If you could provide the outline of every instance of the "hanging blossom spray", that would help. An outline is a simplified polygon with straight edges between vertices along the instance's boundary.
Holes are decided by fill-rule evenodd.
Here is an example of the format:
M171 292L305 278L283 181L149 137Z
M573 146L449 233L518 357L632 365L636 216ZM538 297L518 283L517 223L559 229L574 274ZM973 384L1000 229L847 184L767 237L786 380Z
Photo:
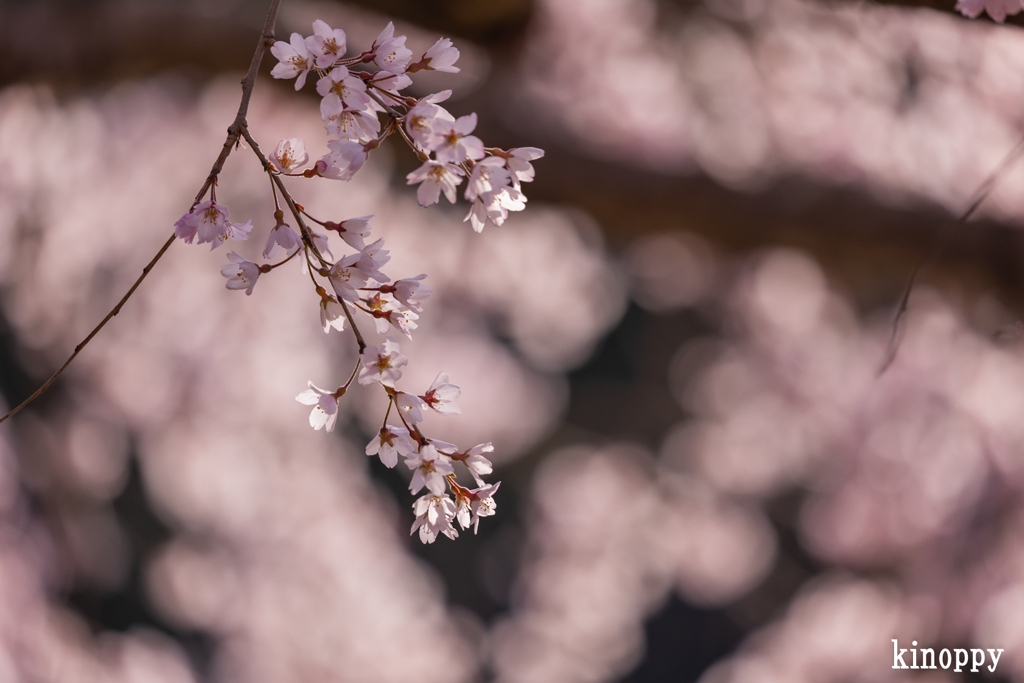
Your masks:
M480 518L495 514L494 495L501 483L487 484L482 477L492 473L490 442L462 450L456 445L425 436L420 427L424 413L431 410L447 416L461 413L455 402L461 391L443 371L423 394L408 393L396 387L407 361L395 339L396 333L410 338L431 292L423 274L394 281L381 270L391 259L382 239L369 243L372 215L337 221L321 220L292 198L282 180L286 177L350 180L365 163L369 154L389 135L398 134L423 163L407 176L408 185L417 184L417 200L424 208L439 201L441 195L454 204L459 186L465 181L464 199L471 204L466 219L478 233L488 221L500 227L511 211L523 211L526 201L521 184L534 180L532 161L543 156L543 150L531 147L504 150L486 147L473 133L477 122L475 113L456 118L440 105L452 94L448 90L418 98L402 95L417 71L457 72L458 49L447 39L439 39L417 62L390 22L368 49L347 59L346 34L317 19L311 37L293 33L289 42L275 41L270 51L278 61L271 76L295 80L295 90L302 89L309 75L315 75L329 151L312 164L301 138L282 139L268 159L244 127L240 130L270 176L276 211L262 256L277 263L254 263L231 251L221 271L228 288L252 294L259 278L297 257L303 263L318 298L320 319L325 332L351 330L359 347L359 360L345 384L331 391L311 383L295 400L313 407L309 420L313 429L331 431L337 421L338 403L353 383L381 388L389 400L379 433L366 445L366 455L379 457L384 466L395 467L400 459L413 472L409 492L427 491L412 504L416 518L411 531L430 544L440 535L457 538L456 520L463 529L478 528ZM210 200L198 202L175 224L175 235L186 243L209 244L213 250L228 240L247 240L253 229L252 222L230 222L228 208L216 202L216 182L209 183ZM371 318L378 334L389 335L379 346L366 345L353 315ZM460 462L476 482L473 489L457 483L455 464ZM352 252L335 257L328 235L332 231ZM287 223L282 200L299 230Z
M227 241L247 240L253 229L252 221L231 222L228 209L216 201L216 182L229 155L244 138L269 176L275 206L274 221L261 256L269 262L256 264L231 251L221 269L227 288L252 294L260 277L298 257L319 299L319 316L325 332L352 330L360 356L347 382L333 391L310 384L295 400L312 407L310 426L331 432L337 420L338 403L356 379L361 385L378 385L389 399L379 432L366 447L366 453L393 468L401 457L412 472L410 492L428 491L412 504L416 518L412 528L424 543L432 543L439 534L457 538L454 520L464 529L478 528L480 517L494 515L497 484L487 484L482 477L492 473L490 442L464 450L453 444L426 437L420 427L425 411L449 415L461 413L455 402L461 391L443 371L422 395L396 388L407 361L393 335L376 347L366 343L352 314L369 316L379 334L400 333L410 338L431 290L424 274L394 281L380 269L391 259L380 238L367 245L373 216L321 221L296 202L284 183L284 177L350 180L386 137L397 133L423 163L406 177L409 185L416 184L418 201L424 207L438 202L442 193L453 204L459 187L465 181L464 199L471 204L466 219L478 233L488 221L500 227L510 212L526 208L521 184L534 180L533 162L544 154L533 146L507 150L488 148L475 136L476 114L456 118L439 105L451 95L449 90L417 99L400 93L412 83L411 74L421 71L458 72L459 50L442 37L414 63L404 35L396 36L390 22L368 49L348 59L345 33L317 19L311 37L293 33L288 42L274 40L274 28L281 0L271 0L266 21L243 84L240 105L220 151L189 211L176 222L174 232L147 264L132 286L41 387L0 419L1 425L46 392L94 337L116 315L175 241L218 247ZM262 58L267 48L279 60L271 73L275 78L294 79L298 91L314 73L328 136L326 153L310 166L304 142L297 137L280 141L269 159L249 132L246 116ZM334 231L351 252L335 259L328 235ZM472 475L476 488L461 487L456 478L456 461ZM282 203L287 209L295 228L287 222Z

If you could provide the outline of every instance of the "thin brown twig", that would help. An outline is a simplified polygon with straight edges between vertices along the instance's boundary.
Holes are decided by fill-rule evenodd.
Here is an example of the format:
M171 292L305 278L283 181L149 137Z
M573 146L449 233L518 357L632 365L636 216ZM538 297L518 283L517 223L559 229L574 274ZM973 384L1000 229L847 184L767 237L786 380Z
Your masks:
M51 386L79 353L104 326L112 318L117 315L123 305L135 291L157 262L169 248L175 239L175 235L173 233L158 252L144 269L139 277L128 291L117 304L89 334L75 348L73 352L54 374L39 388L30 396L0 419L0 424L16 414L48 390Z
M242 81L242 95L238 111L234 120L229 127L224 144L207 177L192 205L193 209L215 184L223 166L238 140L241 132L246 127L246 116L262 58L266 50L274 41L274 29L281 0L271 0L265 24L248 70ZM176 235L172 234L144 269L139 277L124 296L93 330L75 348L73 352L63 364L42 386L15 408L0 418L0 424L15 415L46 392L79 353L113 317L119 313L122 307L133 294L174 241Z
M278 174L270 172L270 162L244 124L239 132L249 145L251 149L270 176L272 181L277 187L293 215L298 223L303 240L323 265L330 263L319 252L313 241L311 232L301 216L300 210L281 180Z
M417 156L420 161L425 162L430 159L429 155L422 149L418 147L410 137L406 131L402 121L393 116L392 115L391 121L395 123L394 128L398 130L399 134L410 148Z
M304 210L300 209L284 185L278 174L271 173L272 177L299 226L303 241L320 261L323 266L330 264L319 252L314 243L311 232L302 217ZM367 345L344 299L339 296L338 300L341 305L355 336L360 354L364 351ZM243 125L240 132L266 170L269 165L269 161L260 148L258 144L248 131L247 126ZM310 264L310 274L312 278L312 264Z
M357 342L359 350L359 354L361 355L367 347L367 345L350 311L350 310L343 297L338 296L338 300L341 305L346 316L351 326Z
M351 374L347 382L345 383L344 387L347 391L348 388L356 378L356 375L361 366L361 359L357 358L355 365ZM390 410L390 404L389 407Z
M936 259L942 251L955 231L969 220L992 191L998 178L1015 163L1024 151L1024 138L1023 136L998 165L975 191L973 200L965 211L960 215L956 221L948 225L930 244L930 248L922 254L914 268L903 291L893 322L885 357L878 374L883 375L896 358L899 347L899 325L907 310L909 299L919 273L926 264Z
M298 254L300 250L296 249L291 255L287 256L284 260L277 263L269 266L268 270L265 272L269 272L285 264L294 258Z
M394 118L401 120L404 117L392 107L384 102L373 90L367 89L366 94L376 101L380 105Z

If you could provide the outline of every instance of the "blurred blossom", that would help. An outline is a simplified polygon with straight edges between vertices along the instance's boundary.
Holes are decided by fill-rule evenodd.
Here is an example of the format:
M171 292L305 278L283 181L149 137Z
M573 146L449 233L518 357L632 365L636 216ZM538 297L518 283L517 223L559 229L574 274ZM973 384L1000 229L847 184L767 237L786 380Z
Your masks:
M704 482L696 478L666 477L668 490L656 541L665 554L669 571L675 574L677 591L692 604L710 606L725 605L750 591L767 574L775 558L775 535L761 511L719 494Z
M643 620L665 601L673 587L697 604L714 605L730 602L756 584L770 567L774 551L774 536L760 513L721 496L699 481L675 477L660 483L640 465L651 458L634 447L620 446L594 451L581 447L553 454L537 472L529 549L519 588L520 608L493 632L494 664L500 681L609 681L629 671L642 654Z
M1024 447L1019 420L1009 415L1024 397L1024 355L1019 346L998 345L970 330L965 320L932 292L915 292L897 361L879 377L889 326L862 324L812 260L796 251L774 250L754 260L735 280L726 310L726 338L715 345L700 339L680 349L669 379L683 384L674 391L696 418L677 425L663 443L661 459L667 469L704 482L722 495L742 495L763 505L781 493L803 489L799 528L805 548L828 566L887 571L895 589L867 580L824 594L859 595L863 606L886 601L873 592L896 590L932 605L934 636L918 629L911 636L920 641L932 637L983 647L1011 646L1024 631L1012 608L1024 570L1024 545L1015 529L1024 511L1017 498L1019 454ZM782 656L783 640L769 634L751 638L752 649L715 670L705 680L849 680L842 668L819 675L804 672L813 650ZM864 625L857 635L890 627Z
M776 683L925 680L891 670L892 647L891 638L929 643L935 632L929 628L928 618L931 614L927 604L907 598L895 586L838 575L831 575L806 586L793 601L784 617L754 635L739 653L712 668L700 679L701 683ZM929 682L954 680L952 676L941 671L930 672Z
M634 299L645 308L654 312L667 312L695 305L711 294L711 289L715 284L716 266L713 253L709 245L696 235L679 232L670 234L659 234L639 239L631 245L625 256L626 265L632 280L632 291Z
M1024 35L948 14L868 4L829 6L795 0L714 1L704 11L672 13L654 0L540 0L522 66L532 111L592 155L671 172L690 171L697 167L723 183L740 187L760 187L770 180L794 174L826 182L860 184L887 202L915 204L921 196L959 213L973 191L1016 143L1024 96L1016 85L1024 73ZM1024 215L1024 169L1019 167L1002 179L982 213L1020 220Z
M937 407L927 398L918 402L903 395L894 404L882 407L880 415L867 417L868 433L863 435L857 462L843 482L830 482L821 494L812 498L805 512L804 523L811 545L826 557L858 563L868 559L883 558L895 548L910 546L950 530L957 517L976 502L988 473L980 435L964 417Z
M73 479L76 488L101 500L109 500L122 490L125 480L125 460L128 454L128 445L124 433L112 423L78 416L68 426L67 474Z
M44 581L46 576L44 544L38 529L19 528L6 515L0 519L0 680L15 682L25 680L62 682L69 681L109 681L113 683L192 683L194 679L181 648L165 636L148 630L134 630L121 634L108 633L96 638L79 618L53 603Z
M186 628L213 627L225 629L238 626L233 623L240 609L238 602L242 598L240 578L228 557L218 557L216 553L191 546L185 541L175 541L163 547L160 552L151 562L148 578L150 595L161 610L172 622Z
M621 317L626 303L625 284L621 275L603 256L603 245L598 241L600 233L584 217L566 212L540 210L512 223L509 230L492 231L482 239L469 241L466 258L469 265L467 295L477 300L485 311L501 312L510 335L523 354L540 369L556 372L571 369L587 358L599 336Z
M645 0L547 0L537 3L536 27L531 35L524 61L524 87L544 107L540 114L569 130L577 142L598 155L636 159L661 168L673 168L686 163L690 146L689 125L692 108L689 93L675 86L682 77L668 41L652 40L657 18L655 3Z
M973 642L980 647L982 643L996 643L1007 650L1004 654L1005 662L1001 661L1000 664L1011 670L1014 675L1014 680L1020 680L1024 673L1024 658L1021 653L1024 642L1024 582L1019 582L991 596L981 608L973 635Z
M630 670L642 654L642 619L661 599L667 587L667 577L656 577L647 565L652 547L648 523L655 518L657 496L645 473L634 464L630 452L591 453L583 449L552 455L538 472L535 494L537 522L531 526L536 536L530 539L533 560L524 567L519 588L522 606L512 618L496 628L492 640L497 680L505 682L561 680L567 683L610 680Z

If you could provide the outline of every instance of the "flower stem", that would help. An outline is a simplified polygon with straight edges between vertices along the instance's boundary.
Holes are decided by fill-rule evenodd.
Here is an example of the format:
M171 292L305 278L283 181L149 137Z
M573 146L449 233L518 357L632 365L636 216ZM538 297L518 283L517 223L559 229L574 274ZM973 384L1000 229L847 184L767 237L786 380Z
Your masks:
M246 126L246 115L262 58L267 49L274 41L274 30L281 0L271 0L265 23L248 70L242 81L242 95L239 107L234 120L229 127L227 136L221 150L208 175L192 204L193 209L214 186L226 160L234 148ZM73 352L64 363L42 386L15 408L0 418L0 424L16 414L47 391L78 354L106 324L109 320L118 314L125 303L132 295L175 240L173 232L157 253L145 267L139 277L124 296L93 330L76 346Z

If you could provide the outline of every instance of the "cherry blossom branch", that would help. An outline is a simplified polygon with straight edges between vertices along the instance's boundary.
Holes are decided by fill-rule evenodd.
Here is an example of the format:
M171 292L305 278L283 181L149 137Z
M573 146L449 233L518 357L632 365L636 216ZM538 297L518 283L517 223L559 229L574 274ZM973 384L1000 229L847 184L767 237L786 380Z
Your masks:
M267 264L261 267L261 272L269 272L285 264L291 260L300 252L297 248L294 252L282 261L278 263L274 264Z
M215 186L217 178L246 125L246 116L256 78L264 53L274 42L274 29L281 0L271 0L265 24L248 70L241 83L243 89L240 104L235 118L229 127L227 136L220 152L193 203L193 207L199 203L205 194ZM80 352L112 318L118 314L123 306L141 284L174 241L176 235L172 234L143 270L142 273L127 292L114 307L88 335L75 348L73 352L54 374L36 391L15 408L0 418L0 424L15 415L47 391Z
M429 155L421 149L420 150L411 138L410 138L403 125L401 120L396 117L395 120L399 123L396 127L401 136L409 147L417 156L420 161L424 162L429 160Z
M229 155L237 143L242 130L246 125L246 117L256 79L263 56L267 49L275 43L275 34L274 30L281 0L271 0L265 24L248 70L241 82L243 89L239 107L235 118L227 130L228 134L221 151L214 164L203 186L197 195L193 205L198 204L208 189L214 185Z
M325 260L316 247L309 229L302 217L304 210L300 209L277 174L271 173L270 175L296 220L299 226L304 244L313 252L323 265L330 263ZM356 339L360 355L366 349L367 345L345 301L339 297L339 302L343 309ZM270 168L270 162L248 130L247 125L242 125L240 132L266 170Z
M374 100L387 111L387 113L396 119L402 120L403 116L392 107L384 102L372 89L367 89L366 94Z
M357 358L355 362L354 366L349 378L343 386L344 389L347 390L355 379L359 370L362 366L361 359ZM390 404L389 409L390 411Z
M153 258L145 267L139 277L127 292L116 305L90 333L75 348L73 352L54 374L39 388L30 396L0 419L0 424L19 412L47 391L50 387L80 352L105 325L108 321L119 313L122 306L128 300L155 265L172 244L175 238L173 233Z
M410 533L419 532L421 542L432 543L439 536L458 537L453 521L476 531L480 518L495 514L494 494L501 483L486 484L482 477L494 469L485 454L494 450L490 441L461 452L457 445L425 437L418 425L427 410L451 416L461 412L454 402L462 391L441 371L425 394L418 395L395 388L407 360L391 336L375 347L366 345L353 317L355 310L372 317L378 335L397 330L410 338L431 289L421 282L426 274L394 281L379 269L391 259L382 238L366 246L370 216L323 223L291 199L280 176L284 174L349 181L369 156L396 129L424 165L406 176L407 185L418 184L417 200L423 207L437 203L442 195L454 205L457 187L466 180L465 200L472 205L467 219L478 233L488 221L499 227L512 211L523 211L527 202L520 185L535 178L531 162L544 156L543 150L531 147L489 151L473 133L477 123L476 113L457 118L437 104L451 95L447 90L418 99L396 94L413 83L407 73L427 70L455 73L459 50L442 37L413 65L405 36L396 36L391 22L358 58L343 59L348 47L345 32L316 19L311 37L293 33L289 42L277 41L271 50L279 62L270 74L276 78L295 79L295 90L302 90L308 76L315 75L330 152L303 171L310 158L300 137L281 140L273 154L273 169L244 126L240 131L268 171L299 224L302 239L280 221L268 237L266 253L301 244L319 300L323 330L342 329L346 318L360 347L359 366L345 385L332 392L310 383L295 399L311 408L309 424L315 430L333 431L338 419L338 402L354 380L363 385L379 384L390 398L381 429L366 447L366 455L378 455L383 466L396 467L400 457L413 473L409 493L429 490L412 504L415 518ZM207 213L182 217L186 242L199 233L200 243L247 238L250 225L228 223L226 207L203 206ZM264 266L258 266L233 252L222 270L228 288L251 291ZM315 251L327 238L308 229L302 216L332 232L356 250L330 265ZM460 486L454 478L453 462L462 462L478 485L473 490ZM346 65L373 62L380 71L351 73ZM313 271L330 280L337 299L318 283ZM387 420L394 408L404 428L390 425ZM314 267L311 252L321 259L321 268ZM389 115L383 128L378 114ZM364 298L360 292L376 292Z
M364 352L367 347L367 345L352 315L349 307L343 298L338 297L338 300L342 308L355 336L359 350L360 355Z
M899 325L907 310L909 299L919 273L924 266L937 258L955 231L969 220L992 191L998 178L1012 166L1024 152L1024 137L1022 137L999 164L981 184L975 192L974 197L968 208L961 214L955 222L947 226L930 244L930 248L922 254L914 268L903 291L893 322L885 357L878 374L883 375L895 360L899 347Z
M299 226L303 241L323 265L330 263L320 253L314 243L310 232L301 215L302 212L284 185L278 174L270 172L271 164L269 160L264 154L257 143L248 130L247 125L243 124L240 130L240 134L248 144L263 166L264 170L270 174L272 181L277 187L297 222Z

